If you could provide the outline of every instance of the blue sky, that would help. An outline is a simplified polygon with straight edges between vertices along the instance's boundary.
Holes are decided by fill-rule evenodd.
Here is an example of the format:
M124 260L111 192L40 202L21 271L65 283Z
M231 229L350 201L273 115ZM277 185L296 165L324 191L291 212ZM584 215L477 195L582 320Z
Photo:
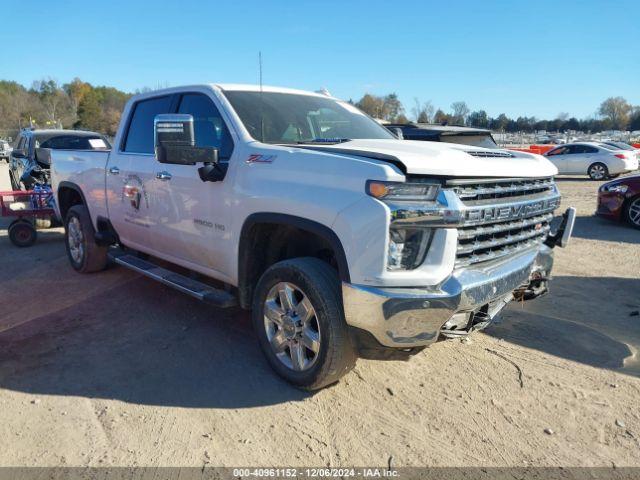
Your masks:
M335 97L359 99L366 91L375 94L398 93L409 113L415 96L447 111L452 101L465 100L472 109L484 108L491 115L534 115L539 118L553 118L562 111L580 118L593 115L603 98L621 95L634 104L640 104L640 4L637 0L597 1L403 1L193 1L32 1L0 0L3 21L1 78L15 80L29 87L34 79L51 77L64 84L76 76L95 85L112 85L130 92L142 87L172 86L204 82L258 83L258 50L262 50L265 84L315 90L325 86Z

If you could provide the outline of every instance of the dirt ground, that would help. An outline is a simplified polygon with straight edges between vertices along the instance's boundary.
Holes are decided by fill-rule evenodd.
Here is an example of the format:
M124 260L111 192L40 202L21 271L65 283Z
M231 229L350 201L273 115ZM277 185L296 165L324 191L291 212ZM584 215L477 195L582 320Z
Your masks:
M66 258L60 229L41 232L39 242L27 250L10 245L5 226L0 229L0 466L207 466L350 466L387 465L406 466L640 466L640 364L636 352L640 342L640 231L592 217L598 184L581 178L559 179L564 206L575 205L579 213L574 239L567 249L557 251L552 293L535 301L510 305L502 323L471 336L469 342L439 342L407 362L359 361L355 370L337 385L314 394L302 393L280 380L263 360L246 313L238 310L218 311L122 268L91 275L74 274ZM6 165L1 165L0 178L5 183Z

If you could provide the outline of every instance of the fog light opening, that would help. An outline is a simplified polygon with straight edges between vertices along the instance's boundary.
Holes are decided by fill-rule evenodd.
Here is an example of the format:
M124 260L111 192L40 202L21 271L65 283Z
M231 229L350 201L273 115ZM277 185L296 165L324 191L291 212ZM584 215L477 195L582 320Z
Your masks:
M400 229L392 228L389 233L389 240L387 264L387 269L391 271L404 270L413 270L423 263L426 256L431 238L431 229L422 229L416 228Z

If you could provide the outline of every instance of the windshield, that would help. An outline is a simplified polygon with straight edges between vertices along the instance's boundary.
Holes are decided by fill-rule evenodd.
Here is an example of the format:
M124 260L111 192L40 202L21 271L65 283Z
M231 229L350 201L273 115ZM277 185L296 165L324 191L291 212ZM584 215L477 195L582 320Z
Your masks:
M384 128L350 104L329 98L306 95L274 92L240 91L228 91L223 92L253 138L270 144L287 143L337 143L351 139L394 139L395 137Z
M439 139L443 142L458 144L481 147L494 149L498 147L491 135L487 134L471 135L441 135Z

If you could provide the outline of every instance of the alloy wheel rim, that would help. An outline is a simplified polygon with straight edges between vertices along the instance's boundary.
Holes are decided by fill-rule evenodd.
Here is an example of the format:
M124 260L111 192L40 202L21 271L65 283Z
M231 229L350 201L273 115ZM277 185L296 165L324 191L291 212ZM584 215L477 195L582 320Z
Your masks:
M80 222L77 217L73 216L69 222L67 227L68 233L68 242L70 254L75 263L81 263L84 251L84 241Z
M307 295L297 286L288 282L279 282L271 288L264 303L264 326L271 349L280 362L290 369L296 371L306 371L314 366L319 356L321 341L320 328L316 313Z
M637 226L640 226L640 198L635 200L630 204L629 209L629 218L632 223Z
M592 177L596 179L601 179L605 176L603 167L599 165L594 165L591 170L592 174Z

